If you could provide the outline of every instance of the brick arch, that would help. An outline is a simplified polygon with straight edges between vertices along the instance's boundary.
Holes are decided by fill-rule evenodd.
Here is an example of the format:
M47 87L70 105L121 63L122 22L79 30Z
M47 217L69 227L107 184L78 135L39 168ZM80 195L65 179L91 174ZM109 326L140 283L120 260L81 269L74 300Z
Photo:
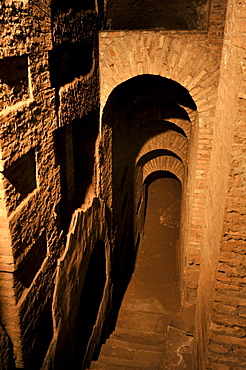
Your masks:
M181 182L183 185L184 177L184 165L181 161L174 157L170 156L160 156L162 157L157 157L152 159L145 164L142 169L143 173L143 183L147 177L154 172L159 171L168 171L174 174Z
M204 35L193 34L193 38L185 33L176 33L168 34L164 31L160 32L148 32L141 31L137 32L113 32L112 35L102 32L100 35L100 48L101 58L100 62L101 80L101 108L103 108L111 92L116 86L133 77L144 74L149 74L162 76L177 82L187 88L196 103L199 110L210 109L214 107L216 98L215 94L216 86L213 82L218 79L219 71L219 60L215 52L210 48L206 44Z
M141 101L136 103L127 111L126 120L130 125L137 125L141 126L147 123L162 121L170 122L181 128L186 136L189 137L190 135L191 124L191 120L187 112L185 107L182 107L178 104L170 100L161 97L155 98L147 98ZM190 109L191 113L194 111Z
M103 53L107 48L113 47L115 40L115 32L103 50L101 56L101 92L103 113L101 130L102 136L102 153L104 160L102 168L102 192L109 205L113 197L110 180L114 176L124 179L124 168L127 167L122 154L125 153L130 141L132 140L131 148L134 148L134 155L138 153L148 138L163 130L149 132L149 137L145 132L145 124L135 127L128 125L129 121L124 119L125 125L119 123L129 110L142 99L148 97L167 98L166 92L162 93L159 88L152 85L148 92L148 85L141 85L140 94L133 94L134 84L127 84L134 81L138 85L138 81L145 78L146 74L155 81L159 78L164 84L168 81L182 87L186 97L189 96L198 111L193 109L172 95L168 97L185 110L190 120L185 120L190 127L191 136L186 129L189 144L187 163L184 167L183 185L184 189L184 199L182 209L183 224L182 231L182 242L181 283L182 305L193 304L196 293L196 286L188 287L187 282L194 266L189 265L189 256L195 255L199 256L201 245L203 229L203 213L200 218L195 213L196 204L200 204L206 197L207 173L210 159L209 152L212 142L212 132L214 120L214 111L216 100L217 85L212 81L218 77L219 65L215 60L213 52L195 41L191 42L190 51L187 55L177 53L176 58L178 65L183 64L184 69L172 74L165 74L163 67L159 74L150 68L143 71L136 70L132 76L129 72L128 66L134 64L134 60L128 54L124 61L120 59L122 70L118 70L112 73L106 70L111 62L114 69L112 58ZM141 206L134 224L137 233L141 233L142 228L141 217ZM143 195L140 190L134 194L135 198L131 204L138 205ZM140 169L138 166L136 176L136 189L142 185ZM191 41L179 35L177 43L183 42L184 49ZM195 71L200 70L199 57L206 67L202 73L191 75ZM108 154L111 148L118 148L114 155L114 160ZM172 118L172 122L180 127L179 117ZM174 49L165 51L171 58ZM125 134L127 130L133 128L133 132L129 131L127 139ZM197 257L196 269L199 269L199 261ZM195 85L189 85L189 81L195 81ZM196 50L198 59L192 59L196 54L194 50ZM135 159L132 158L132 164L136 164ZM181 54L183 59L182 63L179 59ZM145 52L143 47L139 52ZM154 31L149 35L153 37ZM114 146L113 143L113 131L114 133ZM197 230L197 225L202 227ZM114 76L114 82L110 79ZM140 135L143 139L140 143ZM104 106L106 99L108 103ZM166 65L170 62L166 60ZM175 43L171 46L175 47Z
M177 132L173 131L167 131L159 134L153 137L152 137L147 141L144 144L141 148L136 158L136 162L135 163L137 164L142 156L151 151L159 149L165 149L173 152L180 157L183 162L186 162L187 152L188 143L186 138L181 134Z

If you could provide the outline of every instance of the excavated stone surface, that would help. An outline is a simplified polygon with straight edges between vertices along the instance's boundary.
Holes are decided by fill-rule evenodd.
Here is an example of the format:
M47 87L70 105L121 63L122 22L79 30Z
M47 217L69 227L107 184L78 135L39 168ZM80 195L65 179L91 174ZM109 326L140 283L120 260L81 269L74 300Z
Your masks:
M15 368L14 362L13 359L13 346L10 339L1 323L0 325L0 349L1 347L0 356L0 368L3 370L14 370Z

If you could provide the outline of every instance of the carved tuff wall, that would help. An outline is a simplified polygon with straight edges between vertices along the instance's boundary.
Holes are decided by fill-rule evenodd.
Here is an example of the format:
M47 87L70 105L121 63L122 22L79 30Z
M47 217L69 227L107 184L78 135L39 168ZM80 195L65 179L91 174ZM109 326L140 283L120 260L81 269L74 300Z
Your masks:
M89 2L84 6L76 7L74 2L75 11L69 10L63 2L47 1L6 1L1 2L0 77L0 168L1 172L0 185L0 247L1 253L0 262L1 322L4 327L3 335L10 339L9 351L15 360L15 367L29 369L40 368L49 347L49 354L54 354L61 345L59 327L59 310L55 304L56 298L60 293L57 274L63 274L62 262L58 264L58 260L66 261L67 251L65 246L72 215L76 208L82 205L88 188L93 183L95 142L98 134L99 123L98 58L98 46L97 35L101 25L103 13L103 2ZM81 256L74 268L73 258L68 269L86 267L97 241L96 237L104 239L105 255L102 259L105 269L105 285L107 280L106 262L108 258L106 232L101 225L90 230L86 241L87 245L78 252ZM74 294L82 293L83 277L71 272L67 278L68 285L62 293L69 307L70 287ZM64 325L75 326L76 316L75 312L69 318L62 316ZM8 360L6 355L1 365L8 366ZM91 205L91 196L86 206ZM73 255L71 246L69 254ZM14 364L9 360L10 367ZM5 345L9 341L4 339Z

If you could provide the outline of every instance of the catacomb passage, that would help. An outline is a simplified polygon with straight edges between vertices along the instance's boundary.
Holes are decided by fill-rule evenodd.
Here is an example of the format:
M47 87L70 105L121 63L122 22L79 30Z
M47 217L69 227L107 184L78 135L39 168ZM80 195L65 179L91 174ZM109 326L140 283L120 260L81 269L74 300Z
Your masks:
M86 370L97 357L102 346L117 335L119 327L160 336L160 345L153 345L155 354L145 348L146 356L165 359L166 363L143 364L142 350L136 350L136 366L120 363L118 368L184 370L246 369L246 346L245 243L246 209L245 126L246 93L245 86L245 30L246 12L245 1L216 0L0 0L0 317L0 369L51 370ZM120 341L133 341L135 335L131 334ZM99 369L112 370L108 363ZM132 356L135 350L130 347L127 355Z
M134 275L131 286L133 296L137 299L148 300L152 310L160 308L166 311L175 311L179 309L179 253L179 222L181 194L181 182L167 173L166 177L157 179L150 183L148 187L148 197L147 208L143 239L139 247Z
M163 363L163 355L159 352L160 344L172 319L180 310L179 270L180 254L179 236L182 187L180 181L168 171L156 171L146 178L147 209L144 230L144 235L138 249L135 269L122 303L115 331L101 352L98 362L92 365L92 369L99 368L101 363L105 367L122 363L126 368L141 368L148 364L155 368Z
M129 308L140 311L147 311L159 313L169 313L174 314L180 309L179 284L179 262L180 258L179 241L179 225L180 213L181 191L182 187L180 181L168 172L160 171L165 176L154 180L155 173L150 176L148 188L148 192L147 208L143 239L139 246L134 273L124 298Z

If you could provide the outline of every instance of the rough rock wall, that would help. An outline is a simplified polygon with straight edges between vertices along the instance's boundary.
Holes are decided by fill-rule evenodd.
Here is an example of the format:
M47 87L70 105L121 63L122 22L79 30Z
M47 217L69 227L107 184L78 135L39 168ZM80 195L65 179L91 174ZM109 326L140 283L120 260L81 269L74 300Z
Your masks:
M1 348L0 357L0 368L3 370L14 370L15 366L13 356L13 349L11 341L6 332L4 328L1 323L0 328L0 344Z
M108 232L107 225L105 221L105 205L96 198L93 199L93 190L90 195L91 203L76 211L73 217L67 240L66 248L64 252L58 260L58 269L56 279L56 285L53 304L54 334L48 353L44 362L42 369L70 369L81 368L83 361L85 366L89 363L94 353L100 346L103 339L107 338L109 322L105 322L105 318L108 316L111 304L111 268L110 263L111 257L111 246L108 237ZM96 252L94 264L92 267L94 277L90 275L88 280L87 272L91 263L92 255ZM102 250L97 249L98 242L103 243L100 247ZM99 260L99 262L102 255L102 266L97 265ZM102 268L102 274L99 273Z
M53 337L57 333L52 308L58 260L65 248L66 238L72 214L84 201L87 189L92 182L94 171L94 150L99 127L98 60L98 48L97 35L101 25L103 14L103 2L99 1L96 7L94 2L75 10L62 8L62 2L48 1L11 1L1 1L0 82L0 147L1 191L0 195L1 229L0 239L1 259L0 285L1 303L1 320L13 346L15 364L18 368L39 369ZM81 186L83 190L78 196L78 190ZM74 1L71 6L77 7Z
M4 255L12 256L12 262L4 256L1 268L1 318L6 330L12 341L17 366L22 367L24 361L31 361L30 347L34 348L33 355L38 346L38 340L42 338L45 347L47 348L52 330L50 301L53 287L53 278L55 266L55 255L60 253L61 244L59 240L54 208L59 198L59 174L54 162L54 152L51 132L56 124L53 100L54 94L50 85L49 74L48 51L51 47L51 21L50 12L47 2L40 2L39 7L32 3L10 2L1 2L1 86L5 98L1 100L2 110L0 114L1 127L0 132L2 187L2 217L5 224L5 237L1 246L5 249ZM41 323L46 333L42 331ZM41 362L37 357L37 363ZM36 258L35 263L31 262Z

